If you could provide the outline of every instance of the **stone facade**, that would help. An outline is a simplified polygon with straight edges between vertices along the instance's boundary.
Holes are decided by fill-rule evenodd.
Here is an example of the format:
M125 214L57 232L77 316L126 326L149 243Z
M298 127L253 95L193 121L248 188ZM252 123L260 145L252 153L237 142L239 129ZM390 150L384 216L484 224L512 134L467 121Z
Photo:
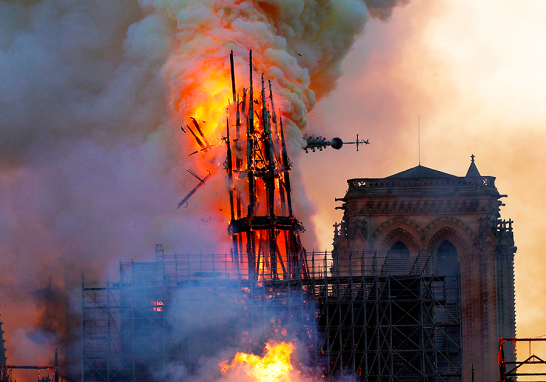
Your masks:
M514 279L513 266L515 251L511 220L500 220L501 198L507 196L499 194L493 177L480 175L473 158L466 176L458 177L422 166L418 166L386 178L376 179L348 179L349 188L345 197L338 200L343 202L344 217L341 225L336 225L334 241L334 264L342 265L348 261L348 253L360 251L386 251L403 248L409 251L429 254L435 263L437 273L461 276L461 310L463 365L463 380L470 382L472 364L475 369L475 381L498 381L497 351L499 337L515 337Z

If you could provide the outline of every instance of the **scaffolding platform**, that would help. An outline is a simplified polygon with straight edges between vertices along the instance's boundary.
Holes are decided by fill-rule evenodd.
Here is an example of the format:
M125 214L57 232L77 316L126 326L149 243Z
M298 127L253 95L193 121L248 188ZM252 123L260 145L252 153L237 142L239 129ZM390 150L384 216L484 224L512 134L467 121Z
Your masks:
M229 255L165 255L161 247L157 246L155 262L134 262L120 263L120 280L115 282L82 281L82 328L83 332L82 381L154 381L171 379L170 371L172 364L183 365L189 381L202 365L205 355L212 357L220 352L217 343L241 351L258 353L266 340L295 340L300 348L306 348L308 355L306 373L332 380L351 373L363 381L461 381L460 287L458 278L435 275L431 256L425 253L412 253L401 256L392 252L363 252L351 254L351 261L345 264L336 263L331 253L308 253L306 274L292 274L281 278L266 274L255 275ZM215 318L211 311L221 312L221 320Z

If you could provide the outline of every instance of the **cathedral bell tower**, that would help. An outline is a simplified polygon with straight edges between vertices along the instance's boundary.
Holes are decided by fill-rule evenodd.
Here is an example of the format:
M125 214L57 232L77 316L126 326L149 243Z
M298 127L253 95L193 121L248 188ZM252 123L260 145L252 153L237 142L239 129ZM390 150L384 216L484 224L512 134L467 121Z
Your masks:
M475 380L480 381L498 381L497 350L499 337L515 337L514 278L513 269L515 248L511 220L502 220L500 215L501 199L507 196L499 193L495 185L495 177L481 175L472 154L470 166L465 176L459 177L425 167L420 165L385 178L348 179L349 189L344 197L337 200L343 202L344 214L342 224L335 227L333 264L343 264L349 261L348 254L363 251L388 251L427 254L434 263L435 274L439 276L457 276L460 280L460 301L463 362L462 367L464 380L470 382L472 364L475 369Z

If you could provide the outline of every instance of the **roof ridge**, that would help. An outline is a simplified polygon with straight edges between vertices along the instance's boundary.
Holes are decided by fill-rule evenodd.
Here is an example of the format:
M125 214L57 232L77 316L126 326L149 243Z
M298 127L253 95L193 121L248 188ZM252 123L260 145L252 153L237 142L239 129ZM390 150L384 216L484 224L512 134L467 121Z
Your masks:
M385 178L395 179L406 178L406 179L435 178L451 178L457 176L450 174L426 167L426 166L419 165L414 167L392 175Z

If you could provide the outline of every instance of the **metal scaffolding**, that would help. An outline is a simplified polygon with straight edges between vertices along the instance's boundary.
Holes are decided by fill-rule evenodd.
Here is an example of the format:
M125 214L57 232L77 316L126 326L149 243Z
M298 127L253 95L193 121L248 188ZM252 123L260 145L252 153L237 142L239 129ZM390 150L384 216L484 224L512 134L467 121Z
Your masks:
M203 354L214 354L213 344L230 344L238 350L255 352L268 340L294 339L308 349L312 372L332 380L348 373L368 381L453 381L461 379L459 279L434 275L432 257L423 253L412 253L399 256L393 251L382 253L361 252L352 254L348 263L338 265L330 253L308 253L308 272L284 279L275 279L266 275L249 277L248 268L228 255L165 255L161 246L157 246L155 262L120 263L120 281L88 282L82 279L83 381L146 381L168 379L165 370L175 361L184 365L189 375L198 368ZM180 306L192 307L206 302L222 312L226 318L178 338L173 333L173 316L184 325L186 320L208 321L202 312L177 312Z
M538 343L545 342L546 338L499 338L499 350L498 354L499 378L499 382L507 382L527 380L531 380L536 381L546 376L546 360L542 357L536 355L536 350L532 349L532 344L538 345ZM528 343L529 356L523 355L516 359L517 347L518 342ZM504 344L510 344L506 350Z
M347 373L359 376L362 381L461 381L460 307L459 296L459 281L457 277L435 276L434 271L433 256L419 251L354 252L348 256L335 256L329 276L315 277L311 280L315 284L314 298L319 308L318 318L320 338L317 363L323 365L326 377ZM328 269L328 256L324 255L322 269ZM342 264L340 258L349 259Z

